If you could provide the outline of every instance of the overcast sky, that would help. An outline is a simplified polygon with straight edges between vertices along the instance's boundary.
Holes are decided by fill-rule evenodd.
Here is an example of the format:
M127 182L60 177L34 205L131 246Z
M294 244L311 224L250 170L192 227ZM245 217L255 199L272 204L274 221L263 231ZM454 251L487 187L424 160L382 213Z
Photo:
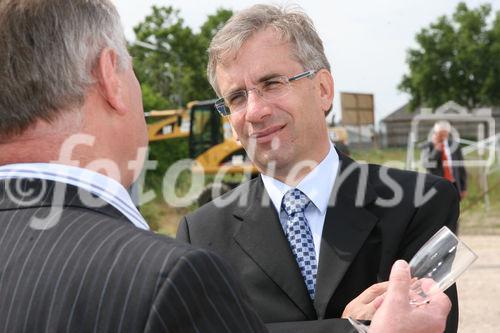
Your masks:
M134 34L132 28L150 14L152 6L172 6L180 11L180 15L193 30L197 31L208 15L215 13L216 9L221 7L236 11L257 3L271 3L286 4L291 3L300 5L313 20L319 33L323 40L326 52L332 66L336 92L333 112L340 114L340 92L350 92L373 93L375 98L375 115L377 122L408 101L408 95L398 92L397 86L407 69L405 62L407 48L415 45L414 38L416 33L442 15L452 15L459 1L453 0L326 0L290 1L212 0L207 1L191 0L115 0L125 28L127 39L134 40ZM500 0L481 1L477 0L466 0L467 5L474 8L484 3L490 3L495 11L500 10Z

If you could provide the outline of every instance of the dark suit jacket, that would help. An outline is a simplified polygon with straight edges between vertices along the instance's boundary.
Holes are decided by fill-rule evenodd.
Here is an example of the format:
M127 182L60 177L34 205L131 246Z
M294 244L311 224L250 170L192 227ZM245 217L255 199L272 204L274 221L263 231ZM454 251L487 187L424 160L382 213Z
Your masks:
M316 299L314 303L310 300L301 274L280 224L278 215L268 196L260 176L221 197L227 204L220 208L215 200L182 219L177 235L178 239L209 249L223 256L239 274L256 310L265 323L275 323L268 326L284 332L343 332L347 330L346 320L338 319L349 302L371 285L388 279L392 263L399 258L410 260L419 248L438 230L445 224L454 231L459 212L458 196L451 183L434 176L393 169L388 170L376 165L360 165L340 153L341 165L327 211L322 236L316 291ZM449 318L447 332L456 332L458 322L458 310L455 285L447 291L454 305ZM395 185L401 186L402 198L398 204L385 208L380 199L389 200L393 198ZM431 199L420 205L414 203L433 188L436 192ZM367 183L356 190L364 177ZM356 203L356 194L360 194L359 206Z
M443 164L442 157L442 152L435 149L433 143L429 142L424 146L423 157L424 165L427 169L429 173L442 177L444 176ZM452 161L452 170L453 176L456 182L455 185L459 192L466 191L467 189L467 175L465 167L463 165L459 165L459 163L462 163L464 159L460 146L456 144L457 148L450 152ZM448 144L450 148L455 145L451 140Z
M51 182L21 180L17 191L14 182L0 181L0 332L236 332L263 332L265 327L246 301L239 284L233 279L233 274L219 257L205 250L196 249L168 238L136 228L116 209L102 201L97 200L98 207L90 207L82 202L75 187ZM32 219L50 217L56 218L50 221L46 230L40 229L43 223ZM62 193L64 198L53 206L53 199Z

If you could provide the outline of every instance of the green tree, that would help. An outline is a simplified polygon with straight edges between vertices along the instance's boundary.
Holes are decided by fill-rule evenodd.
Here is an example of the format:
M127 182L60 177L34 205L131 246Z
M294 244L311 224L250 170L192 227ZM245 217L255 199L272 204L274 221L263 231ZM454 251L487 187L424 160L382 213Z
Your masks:
M490 105L500 106L500 12L497 12L492 28L488 33L489 51L489 57L492 61L490 63L490 69L487 76L483 87L482 94L488 97L488 101Z
M491 13L491 6L487 4L482 5L475 9L470 9L463 3L459 3L451 18L444 16L439 17L436 22L421 30L416 36L418 47L408 50L407 61L409 73L403 76L399 89L411 95L410 106L414 110L417 106L436 107L449 100L453 100L462 105L471 108L499 103L500 71L500 12L496 14L496 18L491 26L487 23Z
M134 61L134 69L142 87L144 109L147 111L185 107L189 101L214 98L215 94L209 84L206 77L206 69L208 57L207 49L213 36L217 31L232 15L232 11L224 9L218 9L215 14L208 16L206 21L197 33L187 26L177 10L171 7L162 7L152 6L152 13L134 28L136 42L129 45L129 49ZM178 160L188 157L188 141L182 138L163 141L157 141L150 144L149 159L158 161L158 168L153 172L148 172L146 180L147 187L158 188L166 171L171 164Z
M218 9L214 15L209 15L206 22L202 25L199 33L195 33L191 28L185 25L184 21L179 15L179 11L171 7L162 7L152 6L152 13L134 28L138 43L132 44L129 48L134 60L134 67L139 80L148 90L144 97L145 110L163 105L163 108L181 107L191 100L202 100L216 97L206 79L207 49L210 41L215 33L232 15L232 11L224 9Z
M219 29L220 30L227 21L234 13L230 10L219 8L214 15L209 15L205 23L201 26L199 34L197 35L201 50L202 50L201 58L202 60L202 70L204 81L208 83L206 69L208 61L208 55L207 50L213 37Z
M152 95L159 94L168 103L163 107L175 107L184 102L184 96L188 96L191 92L191 87L185 84L194 76L193 62L195 62L193 49L197 48L194 34L190 28L185 26L183 19L179 17L179 12L171 7L159 7L153 6L151 15L147 16L144 21L138 24L134 29L137 41L149 44L152 48L147 48L140 44L134 44L129 48L134 60L134 67L140 83L151 88Z

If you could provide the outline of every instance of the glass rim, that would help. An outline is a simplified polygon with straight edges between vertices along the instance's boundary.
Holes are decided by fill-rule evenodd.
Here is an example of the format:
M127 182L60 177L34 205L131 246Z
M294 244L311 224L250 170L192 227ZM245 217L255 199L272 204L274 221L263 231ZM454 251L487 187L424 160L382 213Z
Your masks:
M457 235L446 226L443 226L429 238L417 251L414 255L412 259L409 263L410 267L413 265L411 263L416 256L420 251L421 249L426 247L427 245L436 240L448 234L452 236L455 240L458 247L459 243L462 246L466 248L469 253L471 253L474 259L471 261L473 262L478 259L479 256L475 253L475 251L470 248L464 241L457 237Z

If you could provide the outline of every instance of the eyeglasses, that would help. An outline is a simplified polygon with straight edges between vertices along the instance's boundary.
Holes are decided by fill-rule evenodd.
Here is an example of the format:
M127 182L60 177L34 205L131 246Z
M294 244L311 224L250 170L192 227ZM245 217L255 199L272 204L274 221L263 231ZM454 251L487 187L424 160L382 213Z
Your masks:
M219 99L215 102L215 107L221 116L227 116L241 111L246 108L250 91L254 90L263 100L271 102L278 98L283 97L289 93L291 89L290 82L296 81L303 78L309 77L315 74L317 70L310 70L291 77L283 76L279 76L268 79L257 84L256 87L246 90L240 90L229 94Z

